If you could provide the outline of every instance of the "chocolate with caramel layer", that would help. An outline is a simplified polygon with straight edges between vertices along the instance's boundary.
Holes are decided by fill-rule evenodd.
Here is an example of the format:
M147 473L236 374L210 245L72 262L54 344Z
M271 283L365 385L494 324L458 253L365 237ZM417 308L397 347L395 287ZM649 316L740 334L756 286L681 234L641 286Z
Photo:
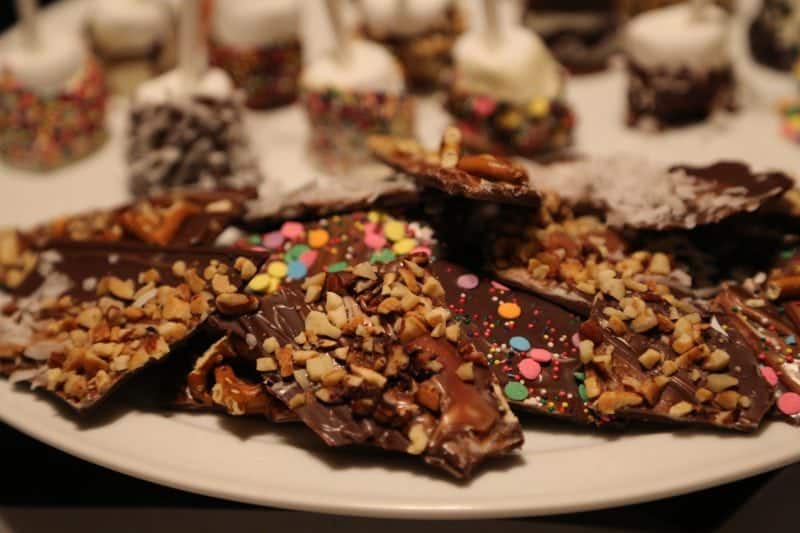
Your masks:
M269 390L330 446L362 444L416 455L460 478L468 477L475 466L486 458L507 453L522 444L522 432L485 357L465 336L444 305L444 289L425 267L425 257L413 256L408 259L378 266L363 262L342 273L321 273L306 280L302 287L286 285L272 295L262 298L259 311L213 322L227 333L236 353L255 360L256 368L264 374Z
M79 412L94 407L126 379L164 358L176 347L191 338L198 327L213 311L232 312L251 307L255 299L238 291L260 263L258 256L242 257L236 252L221 250L209 251L185 248L162 248L120 243L65 243L41 252L35 268L18 289L14 298L6 297L0 319L0 368L15 381L27 381L52 393Z

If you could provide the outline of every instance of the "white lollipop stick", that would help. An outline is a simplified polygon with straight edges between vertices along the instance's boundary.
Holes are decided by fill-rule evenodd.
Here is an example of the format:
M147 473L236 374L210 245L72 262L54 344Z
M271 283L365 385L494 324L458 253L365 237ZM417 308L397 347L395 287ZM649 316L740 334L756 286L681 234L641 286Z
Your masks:
M16 8L20 23L23 46L29 49L37 47L39 43L37 24L36 20L37 8L36 0L16 0Z
M488 42L493 45L497 45L501 40L500 18L499 7L500 0L483 0L483 7L486 24L486 33Z
M192 89L201 78L207 67L206 48L201 39L200 30L200 0L183 0L181 7L179 34L179 70L186 88Z
M336 54L338 59L342 64L349 60L350 53L350 47L352 36L348 30L342 12L342 3L338 0L325 0L328 14L334 33L336 44Z

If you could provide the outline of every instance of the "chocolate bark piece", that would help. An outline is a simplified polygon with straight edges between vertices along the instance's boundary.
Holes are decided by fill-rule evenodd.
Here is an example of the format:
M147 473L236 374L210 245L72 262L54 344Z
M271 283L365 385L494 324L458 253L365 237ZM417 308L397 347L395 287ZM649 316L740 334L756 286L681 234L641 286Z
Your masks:
M581 326L581 358L586 364L585 384L591 407L601 419L656 421L711 426L742 431L755 431L774 402L772 387L762 378L756 354L724 312L709 311L689 299L679 299L653 283L649 287L627 290L620 298L605 294L596 298L590 319Z
M254 298L238 292L246 280L240 272L252 272L260 262L258 257L247 258L234 251L179 248L162 248L120 243L65 243L40 252L36 268L19 288L15 296L6 298L1 319L0 352L5 373L24 368L25 374L11 377L44 388L78 411L88 410L103 400L120 384L148 366L161 360L187 340L215 309L225 312L239 311L257 304Z
M794 424L800 424L800 411L797 406L800 399L800 355L796 341L800 335L800 301L786 301L779 307L763 298L754 296L741 287L732 286L724 288L713 302L730 317L730 321L757 355L760 365L760 372L767 383L774 388L777 414Z
M419 199L418 190L413 181L406 176L392 172L381 172L379 176L351 176L341 179L318 180L311 185L286 195L263 196L248 202L245 220L251 226L262 228L271 226L289 220L310 220L372 208L383 208L413 205Z
M393 168L414 178L421 186L441 190L449 195L499 203L538 206L541 200L539 193L530 186L528 175L523 168L510 160L487 154L461 156L461 133L456 127L450 127L445 131L441 149L437 152L426 151L421 145L412 139L384 136L371 136L368 144L374 156Z
M176 392L169 402L172 407L196 411L213 410L236 416L261 416L275 422L296 420L296 416L278 400L268 393L261 377L257 372L254 365L249 365L247 360L240 357L234 350L228 337L222 337L211 345L204 353L191 361L191 367L178 377L178 386Z
M527 292L512 290L497 282L476 275L463 267L439 259L431 267L432 272L441 283L446 293L447 307L466 335L479 351L486 354L512 408L582 424L591 424L595 419L593 413L589 411L584 400L582 365L578 353L579 328L583 319L578 315Z
M427 462L461 478L468 477L476 465L489 457L505 454L520 446L523 439L520 426L508 405L485 355L475 349L444 306L444 289L425 267L424 256L415 256L381 266L362 263L343 273L322 273L305 281L302 287L290 283L261 300L261 310L226 320L214 319L214 324L227 333L236 352L256 361L256 367L263 372L270 391L296 413L299 418L331 446L361 444L421 456Z

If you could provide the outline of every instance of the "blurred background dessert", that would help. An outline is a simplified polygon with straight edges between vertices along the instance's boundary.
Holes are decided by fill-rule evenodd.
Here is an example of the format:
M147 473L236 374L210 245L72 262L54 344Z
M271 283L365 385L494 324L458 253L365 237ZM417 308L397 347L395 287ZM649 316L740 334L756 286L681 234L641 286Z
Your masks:
M783 71L790 71L800 55L800 2L793 0L764 0L761 8L749 27L749 44L754 58L760 63L775 69Z

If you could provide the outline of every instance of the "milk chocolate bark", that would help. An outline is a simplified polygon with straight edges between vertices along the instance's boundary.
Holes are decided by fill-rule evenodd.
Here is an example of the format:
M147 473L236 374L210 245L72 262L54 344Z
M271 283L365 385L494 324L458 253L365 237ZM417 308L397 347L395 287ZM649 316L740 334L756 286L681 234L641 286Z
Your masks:
M615 282L609 291L595 300L590 319L581 326L581 358L586 364L586 389L591 407L601 419L625 419L707 425L743 431L754 431L774 403L772 387L762 377L755 351L751 348L725 312L710 313L696 306L688 299L678 299L664 287L654 283L628 286Z
M62 216L28 230L0 229L0 285L13 290L22 283L35 264L37 251L62 242L137 242L163 246L169 245L180 246L211 244L236 219L242 216L244 201L254 195L254 191L235 191L231 190L177 192L165 195L141 199L129 204L115 208L93 210L73 215Z
M489 457L505 454L521 445L523 437L518 421L512 413L486 358L465 336L444 305L444 289L424 266L426 261L422 255L380 266L362 263L343 273L319 273L300 286L287 284L274 294L262 299L260 311L215 323L227 333L236 352L255 360L257 369L263 372L270 392L284 403L330 446L361 444L416 455L459 478L468 477L476 465Z
M395 169L412 177L422 186L441 190L449 195L506 204L516 204L536 207L540 201L540 194L530 187L528 175L524 169L512 161L488 154L461 156L461 134L457 127L449 127L445 132L440 150L436 152L426 151L420 144L413 140L386 136L372 136L369 141L369 146L373 154L379 159Z
M157 248L119 243L102 245L71 243L44 250L39 255L36 267L19 288L14 298L6 297L0 330L0 354L3 372L12 374L13 381L29 381L36 387L43 387L78 411L92 408L109 395L115 387L146 367L161 360L190 337L201 323L216 309L227 313L258 305L254 298L237 292L242 284L257 271L257 262L232 252L174 248Z
M512 290L499 283L480 277L457 265L439 259L430 268L445 290L448 309L477 349L487 355L503 390L513 409L517 409L582 424L594 422L594 414L585 406L582 367L578 350L578 330L583 319L579 316L527 292Z
M788 301L779 306L775 305L763 298L754 296L741 287L727 287L715 299L715 304L729 315L731 324L735 327L758 357L760 371L766 382L774 388L774 394L778 413L794 424L800 424L800 363L798 356L797 339L800 333L800 302Z

